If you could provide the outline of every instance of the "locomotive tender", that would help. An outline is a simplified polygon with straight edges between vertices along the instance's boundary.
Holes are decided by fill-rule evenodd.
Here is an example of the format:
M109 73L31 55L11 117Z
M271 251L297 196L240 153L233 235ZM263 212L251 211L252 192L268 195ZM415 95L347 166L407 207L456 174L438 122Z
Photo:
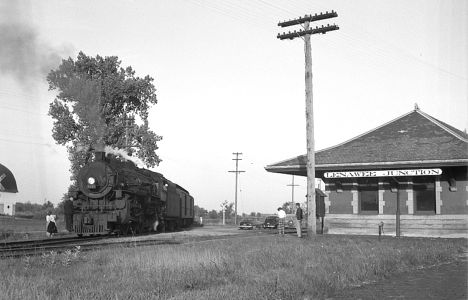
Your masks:
M78 191L72 193L73 201L73 230L78 236L116 233L120 234L141 233L143 232L173 230L191 225L194 217L194 200L187 190L165 178L162 174L138 167L132 162L104 152L94 152L94 158L81 169L78 175Z

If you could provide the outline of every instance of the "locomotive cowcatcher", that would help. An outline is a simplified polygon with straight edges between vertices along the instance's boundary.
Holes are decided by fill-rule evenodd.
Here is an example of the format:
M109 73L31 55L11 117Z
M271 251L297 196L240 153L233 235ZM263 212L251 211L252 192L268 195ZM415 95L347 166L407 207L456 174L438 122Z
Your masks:
M162 174L138 167L132 162L112 154L98 151L92 153L91 161L85 164L78 174L78 190L72 193L73 203L73 230L78 236L116 233L121 234L135 234L143 232L173 230L192 225L194 216L194 200L187 190L165 178Z

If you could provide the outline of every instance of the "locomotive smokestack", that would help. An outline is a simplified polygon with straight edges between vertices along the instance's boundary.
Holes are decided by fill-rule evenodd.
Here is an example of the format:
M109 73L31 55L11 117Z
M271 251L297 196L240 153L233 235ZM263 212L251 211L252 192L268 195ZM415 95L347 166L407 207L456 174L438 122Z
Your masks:
M95 150L95 159L100 161L104 161L106 156L105 147L103 143L96 143L94 148Z
M105 153L105 152L96 151L95 154L95 160L98 161L104 161L106 156Z

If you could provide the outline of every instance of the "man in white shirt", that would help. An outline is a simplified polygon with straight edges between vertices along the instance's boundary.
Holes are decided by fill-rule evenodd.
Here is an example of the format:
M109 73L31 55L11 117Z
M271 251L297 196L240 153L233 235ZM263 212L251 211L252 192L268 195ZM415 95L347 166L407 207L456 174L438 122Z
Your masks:
M277 214L279 219L278 226L278 234L283 235L284 235L285 224L286 212L280 207L276 210L278 210L278 213Z

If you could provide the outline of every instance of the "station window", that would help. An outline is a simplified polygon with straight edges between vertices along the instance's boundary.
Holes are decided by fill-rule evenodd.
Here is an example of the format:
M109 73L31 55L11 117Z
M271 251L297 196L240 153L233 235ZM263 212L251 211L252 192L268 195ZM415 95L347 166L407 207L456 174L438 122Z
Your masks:
M423 176L425 177L417 177L413 178L413 191L415 204L417 213L431 213L429 214L435 213L435 181L434 177L429 177Z
M378 213L379 208L378 203L378 180L374 178L363 178L358 180L359 209L361 213L371 213L369 214Z

